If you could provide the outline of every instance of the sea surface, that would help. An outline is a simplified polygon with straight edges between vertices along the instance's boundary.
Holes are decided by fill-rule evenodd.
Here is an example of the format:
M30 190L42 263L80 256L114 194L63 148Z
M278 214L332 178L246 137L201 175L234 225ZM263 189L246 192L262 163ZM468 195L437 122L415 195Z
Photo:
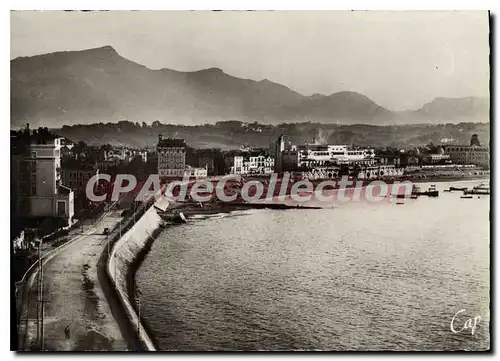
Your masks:
M135 277L141 294L141 314L161 350L477 350L489 350L489 292L490 236L489 221L490 195L461 200L461 192L443 193L450 186L474 186L478 181L435 184L441 192L438 198L422 197L404 200L404 205L393 202L350 202L339 207L315 210L255 210L192 219L188 224L170 227L158 237Z

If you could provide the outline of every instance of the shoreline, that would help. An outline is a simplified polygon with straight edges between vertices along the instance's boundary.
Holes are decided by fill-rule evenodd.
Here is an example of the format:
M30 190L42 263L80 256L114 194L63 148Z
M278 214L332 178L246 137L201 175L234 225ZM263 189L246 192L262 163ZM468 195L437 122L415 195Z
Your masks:
M123 337L131 351L145 351L147 348L139 336L127 311L126 301L118 288L116 277L109 271L111 256L115 252L115 248L117 244L134 226L146 213L152 206L154 202L148 201L140 208L135 212L136 222L134 223L132 215L123 221L121 237L117 225L112 231L113 236L109 241L109 247L105 247L99 259L97 270L100 283L107 286L103 290L113 315L117 322ZM128 285L127 278L130 272L135 274L134 267L134 261L131 265L126 266L125 279ZM128 292L128 287L126 287L127 295L128 300L134 299L133 294ZM133 312L137 312L135 306Z
M147 322L142 315L139 317L138 306L135 295L138 289L135 277L139 268L149 253L156 239L163 231L163 227L158 227L148 238L146 242L134 259L134 261L130 264L129 269L126 275L127 293L132 306L143 328L155 347L155 351L159 351L158 341ZM132 331L137 335L137 330Z
M109 305L113 316L117 322L121 333L128 346L133 350L142 351L142 345L140 345L127 317L125 309L122 305L122 301L120 300L120 296L113 279L107 271L108 269L108 263L111 252L116 242L120 239L115 235L115 237L109 241L110 247L105 247L99 259L97 266L97 271L99 280L103 286L104 294Z

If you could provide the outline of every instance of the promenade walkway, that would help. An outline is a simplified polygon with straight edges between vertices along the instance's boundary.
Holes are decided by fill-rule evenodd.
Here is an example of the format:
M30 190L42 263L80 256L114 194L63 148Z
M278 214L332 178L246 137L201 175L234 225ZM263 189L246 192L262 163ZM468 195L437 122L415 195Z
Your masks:
M42 268L43 290L43 336L37 326L38 301L40 292L38 267L28 275L24 288L19 327L19 350L56 350L61 351L108 350L113 351L126 350L127 346L118 323L113 316L110 306L104 295L103 286L99 281L97 264L107 244L107 236L103 235L104 228L112 229L121 219L119 211L112 211L96 224L89 227L84 232L44 259Z

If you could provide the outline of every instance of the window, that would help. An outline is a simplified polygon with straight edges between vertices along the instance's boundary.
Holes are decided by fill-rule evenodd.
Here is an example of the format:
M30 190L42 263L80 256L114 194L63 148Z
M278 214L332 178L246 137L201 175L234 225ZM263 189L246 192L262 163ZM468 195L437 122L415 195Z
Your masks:
M37 156L37 152L34 152L34 150L31 154L32 159L33 158L36 158Z
M64 216L66 213L66 202L64 201L57 201L57 212L58 216Z
M36 185L32 185L31 189L31 193L34 197L36 194Z

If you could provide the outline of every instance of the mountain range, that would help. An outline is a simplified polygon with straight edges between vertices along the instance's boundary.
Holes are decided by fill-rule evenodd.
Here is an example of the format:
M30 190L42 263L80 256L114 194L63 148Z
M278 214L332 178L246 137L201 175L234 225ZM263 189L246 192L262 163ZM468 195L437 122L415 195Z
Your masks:
M411 111L397 112L384 108L365 96L356 92L344 91L328 95L305 96L283 85L267 80L258 81L233 77L217 67L191 72L182 72L170 69L153 70L120 56L111 46L100 48L52 53L27 57L21 57L11 60L11 127L21 126L28 122L34 126L60 127L65 124L85 124L126 120L151 123L156 120L166 123L194 125L227 120L256 121L266 124L276 124L286 122L318 122L330 124L361 124L382 125L420 123L488 122L489 118L489 99L476 97L460 98L437 98L420 109Z

